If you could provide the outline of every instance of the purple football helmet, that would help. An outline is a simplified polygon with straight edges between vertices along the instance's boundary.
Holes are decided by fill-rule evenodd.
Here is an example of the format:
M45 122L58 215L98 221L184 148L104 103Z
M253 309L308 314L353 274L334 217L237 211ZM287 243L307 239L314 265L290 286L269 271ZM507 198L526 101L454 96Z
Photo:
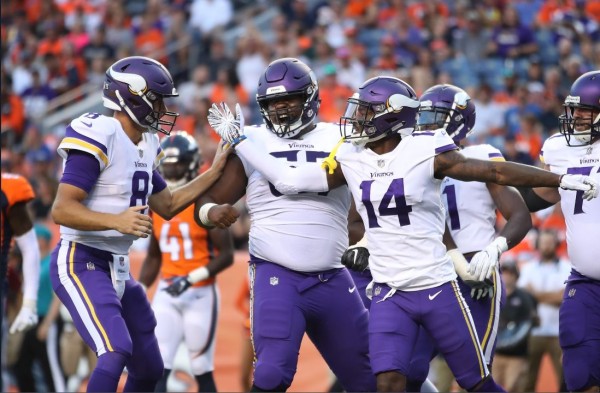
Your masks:
M470 97L463 89L452 85L443 84L431 87L424 92L420 99L420 106L417 118L417 130L434 130L443 128L454 141L457 145L471 133L476 119L476 115L475 106Z
M261 76L258 85L256 97L263 118L268 128L278 136L284 138L293 138L311 126L315 120L320 104L318 84L314 72L305 64L296 58L283 58L272 62ZM275 100L300 97L302 104L301 108L284 105L280 108L269 108L269 103Z
M163 138L161 145L164 155L162 162L159 169L169 186L173 188L183 185L194 178L198 174L201 158L198 145L195 139L185 131L174 131L167 137Z
M340 120L340 128L342 136L357 145L361 145L382 139L389 135L396 133L403 135L410 135L414 130L419 103L417 96L413 88L405 82L397 78L385 76L370 78L360 86L358 92L349 98L345 113Z
M590 71L580 76L573 84L569 94L564 101L565 113L559 117L560 123L560 132L564 135L569 146L576 146L590 144L600 137L600 71ZM575 113L578 108L582 110L586 110L591 111L588 117L583 118L581 114ZM571 145L571 137L573 137L579 142L574 145Z
M131 56L118 61L109 67L106 72L103 93L103 102L105 107L117 111L124 110L135 123L153 132L159 131L167 135L172 131L178 114L174 112L168 112L164 102L164 98L178 96L173 80L168 70L158 61L146 57L136 56Z

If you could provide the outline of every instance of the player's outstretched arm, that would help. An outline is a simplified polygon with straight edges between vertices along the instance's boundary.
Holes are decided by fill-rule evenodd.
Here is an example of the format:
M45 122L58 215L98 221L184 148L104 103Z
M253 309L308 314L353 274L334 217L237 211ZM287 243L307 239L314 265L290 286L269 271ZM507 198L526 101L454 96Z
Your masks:
M215 227L222 228L227 228L237 220L239 213L232 205L245 195L248 179L245 173L243 165L240 159L237 155L233 154L229 158L225 166L223 174L215 184L208 190L196 201L194 218L197 224L208 229Z
M214 160L211 167L206 171L189 182L173 191L166 187L161 191L149 197L149 203L151 210L165 219L169 220L193 203L217 181L222 173L231 150L227 147L220 143Z
M8 212L8 217L9 224L15 235L15 240L21 251L23 258L23 303L21 308L10 329L10 333L20 332L26 330L35 326L38 322L37 307L37 298L39 285L40 269L40 251L36 235L33 228L33 224L26 207L26 202L18 202Z
M263 146L253 141L244 134L244 127L245 123L243 114L237 103L235 117L227 105L222 103L218 105L214 104L209 110L208 121L213 129L226 141L235 147L237 154L264 176L280 193L288 195L303 192L324 192L346 183L340 169L331 174L326 173L319 164L307 164L298 169L284 165L276 158L270 155Z
M560 175L531 166L510 162L500 162L467 158L457 151L453 150L436 155L434 163L434 173L436 178L442 178L447 176L464 181L478 181L521 187L525 186L534 187L550 187L584 191L584 199L590 199L598 196L598 185L590 178L586 176L566 174Z
M158 276L162 263L162 253L156 237L153 232L150 238L150 242L147 253L141 268L140 275L138 281L146 288L150 287L154 282Z

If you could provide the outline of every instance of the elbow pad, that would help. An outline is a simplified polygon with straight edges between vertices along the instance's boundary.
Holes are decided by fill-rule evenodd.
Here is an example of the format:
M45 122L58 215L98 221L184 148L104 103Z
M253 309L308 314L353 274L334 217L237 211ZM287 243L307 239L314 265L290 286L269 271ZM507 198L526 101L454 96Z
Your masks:
M293 168L289 167L284 171L280 171L283 176L279 175L277 180L273 184L278 191L284 195L297 194L303 192L325 192L329 190L326 172L320 166L308 164L303 166L300 168Z
M324 192L329 190L326 172L319 164L315 163L304 164L299 168L293 168L288 166L279 159L272 156L265 150L255 144L251 139L248 139L236 146L236 151L238 155L245 160L266 178L281 194L297 194L301 192Z
M22 235L15 238L17 244L22 254L23 260L23 290L25 299L37 299L39 283L40 269L40 251L34 227Z
M447 254L453 262L455 270L458 276L466 283L473 281L477 281L476 277L472 276L469 272L469 264L462 253L457 249L453 249L448 251L447 250Z
M545 209L554 205L553 203L547 201L534 192L532 188L528 187L519 187L518 190L522 196L530 212L536 212Z

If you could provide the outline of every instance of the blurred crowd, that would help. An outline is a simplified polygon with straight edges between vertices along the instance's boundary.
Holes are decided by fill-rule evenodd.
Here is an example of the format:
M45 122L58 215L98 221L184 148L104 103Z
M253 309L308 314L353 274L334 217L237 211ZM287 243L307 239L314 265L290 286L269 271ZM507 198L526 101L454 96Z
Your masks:
M472 143L489 143L500 149L508 160L540 166L539 153L544 139L558 131L558 116L563 112L562 103L572 82L584 72L600 68L600 0L257 0L2 0L0 9L2 54L1 85L2 170L21 174L29 178L37 193L32 210L37 222L54 227L48 215L61 174L62 163L55 151L66 125L43 127L43 120L101 90L106 68L117 59L132 55L150 56L164 63L174 76L180 95L167 105L181 114L175 127L193 133L201 146L204 163L211 163L218 140L207 124L206 115L212 101L243 105L248 124L262 121L255 99L257 80L270 61L282 57L298 57L311 66L319 81L321 102L320 121L337 122L351 93L367 78L382 74L397 76L411 84L419 94L436 83L453 83L467 90L475 102L478 114ZM557 256L565 257L564 220L558 206L535 215L536 230L507 256L519 264L538 258L537 230L555 230L558 237ZM249 224L247 214L233 227L237 248L246 248ZM257 26L260 15L269 15L266 28Z

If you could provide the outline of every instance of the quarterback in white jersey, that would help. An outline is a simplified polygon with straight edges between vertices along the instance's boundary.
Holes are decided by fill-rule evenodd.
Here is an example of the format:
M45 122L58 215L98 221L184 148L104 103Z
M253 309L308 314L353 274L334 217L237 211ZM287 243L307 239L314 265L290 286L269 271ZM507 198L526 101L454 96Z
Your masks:
M349 273L341 264L341 257L348 245L348 217L351 200L347 186L328 191L325 177L321 179L320 193L287 189L277 182L271 182L249 161L242 156L233 155L227 163L224 175L197 204L201 224L227 226L236 218L229 213L230 206L245 194L251 221L249 238L251 306L251 336L256 356L252 391L285 391L290 386L296 369L302 336L307 333L346 391L374 391L376 387L368 356L368 313L363 305ZM320 165L335 147L339 137L337 125L316 122L319 105L319 87L311 69L297 59L283 58L271 63L260 78L256 96L266 125L243 128L242 132L273 159L272 170L284 172L293 167ZM214 104L209 113L209 121L214 128L220 128L223 115Z
M568 255L573 268L564 292L564 298L560 308L559 324L560 328L559 338L563 352L563 367L566 385L569 391L598 391L600 384L600 245L596 235L600 229L600 200L596 199L590 200L584 192L574 193L562 190L537 189L524 191L524 197L531 211L536 211L560 202L566 223ZM580 76L573 84L570 91L564 102L565 114L560 117L561 135L555 135L546 140L542 148L541 159L549 170L558 174L577 174L591 177L596 183L600 183L600 71L591 71Z
M369 320L369 345L371 365L376 376L378 391L404 391L406 384L406 375L419 327L424 326L431 334L439 350L443 353L460 385L473 391L502 391L489 374L468 307L459 292L452 263L442 243L445 216L441 204L439 188L443 177L516 185L543 185L549 187L563 186L588 192L593 191L585 177L561 177L550 172L512 163L475 160L464 157L444 130L419 132L412 135L419 103L412 87L397 78L377 77L366 81L350 99L340 127L345 139L354 140L359 146L343 145L338 153L338 161L328 160L330 171L326 174L316 165L304 165L301 169L288 168L284 171L273 171L273 160L248 138L244 138L241 115L234 120L226 111L217 129L221 136L236 146L237 153L249 161L282 192L297 192L302 190L325 191L347 183L364 222L368 241L374 244L371 267L375 282ZM491 266L498 265L497 256L485 252L483 262ZM327 180L327 187L321 187L324 176Z
M156 132L170 133L178 114L166 110L164 98L177 95L170 73L161 63L145 57L128 57L116 62L107 69L103 92L104 105L115 112L112 118L95 113L88 113L72 121L57 150L66 162L52 211L53 220L61 226L61 240L52 255L51 276L54 291L69 311L79 334L98 355L98 362L91 375L88 387L89 391L115 391L125 365L129 371L125 391L151 391L162 374L163 366L154 331L156 322L143 288L130 277L128 250L135 239L148 236L152 230L152 221L148 214L148 207L161 216L169 219L189 205L218 178L225 162L225 156L216 159L212 169L181 188L171 192L156 169L161 157L161 150Z

